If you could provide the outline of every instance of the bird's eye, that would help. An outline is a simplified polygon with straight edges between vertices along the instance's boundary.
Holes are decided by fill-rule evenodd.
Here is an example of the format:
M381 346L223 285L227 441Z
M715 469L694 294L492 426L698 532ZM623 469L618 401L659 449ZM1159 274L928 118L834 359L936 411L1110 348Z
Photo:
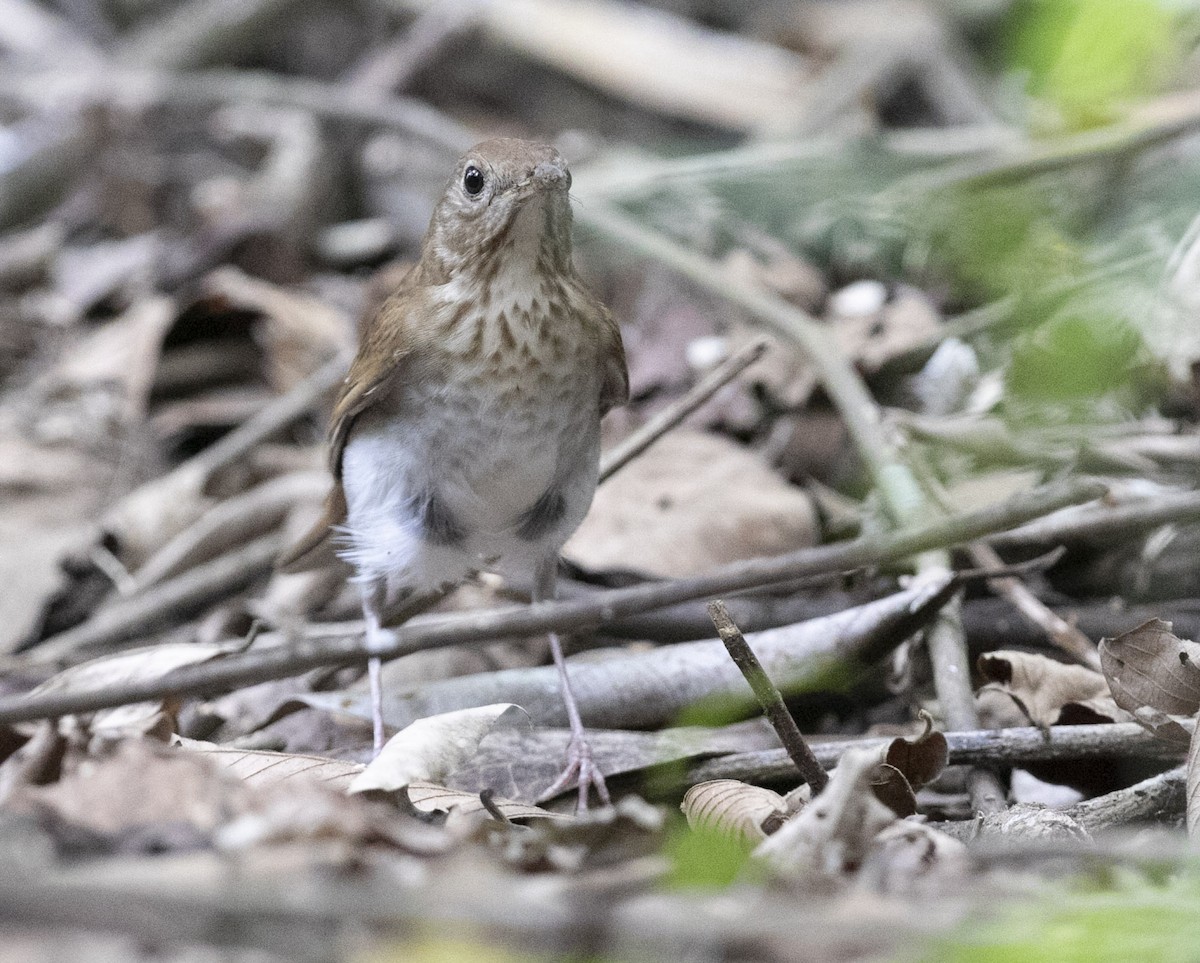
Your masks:
M485 179L483 174L478 167L471 165L465 169L463 177L463 185L467 194L471 196L477 196L482 192L484 185Z

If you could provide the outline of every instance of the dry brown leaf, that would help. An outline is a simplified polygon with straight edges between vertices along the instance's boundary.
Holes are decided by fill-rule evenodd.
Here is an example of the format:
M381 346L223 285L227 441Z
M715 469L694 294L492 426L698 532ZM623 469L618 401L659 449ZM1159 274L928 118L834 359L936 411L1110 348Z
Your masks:
M183 823L202 833L210 832L233 812L243 809L249 798L248 792L235 780L224 778L208 759L143 740L132 740L119 744L113 753L103 758L82 760L75 769L53 785L21 788L14 794L9 806L19 809L50 810L64 821L102 833L116 833L131 828Z
M1200 734L1200 724L1193 730L1186 761L1186 824L1188 833L1193 839L1200 835Z
M270 843L336 839L356 844L381 840L430 855L443 853L450 841L442 834L408 820L398 820L394 809L363 797L346 798L345 789L364 768L362 764L314 756L224 747L176 736L174 742L180 753L201 759L227 776L233 776L247 791L214 832L213 841L220 850L239 851Z
M815 544L818 532L816 514L806 493L779 478L757 455L719 436L681 430L666 436L600 488L590 513L564 550L570 559L588 568L634 568L652 574L670 577L690 576L732 561L785 552Z
M363 764L324 757L257 750L246 750L175 736L173 743L190 753L194 753L212 761L223 770L254 786L271 786L298 781L310 781L339 792L344 792L364 768Z
M1079 724L1099 722L1128 721L1129 716L1121 710L1113 700L1103 675L1085 667L1060 663L1041 655L1016 651L1000 650L981 656L978 661L979 669L989 682L981 691L1000 691L1015 700L1032 723L1043 728L1060 724Z
M901 772L913 790L919 789L936 779L948 764L948 745L944 735L932 728L932 718L922 711L926 727L925 732L912 741L902 738L895 739L887 748L884 761Z
M229 300L234 306L262 313L265 320L265 345L268 359L267 377L273 388L282 393L289 390L338 353L353 346L356 325L344 312L306 293L286 289L246 274L237 268L225 266L209 275L205 283L206 290Z
M1102 639L1099 646L1101 665L1117 705L1135 714L1144 706L1169 715L1194 715L1200 708L1200 644L1178 638L1172 631L1171 623L1153 619L1112 639Z
M875 836L897 820L895 813L877 798L872 790L871 782L878 770L878 751L852 749L843 754L824 791L755 849L754 856L786 876L801 877L813 872L835 877L854 871L860 866Z
M913 815L917 812L916 796L912 786L901 771L888 763L880 763L871 781L871 788L877 799L885 804L894 813L901 818Z
M68 668L46 680L30 692L30 696L78 691L89 691L121 685L150 682L184 666L195 665L234 651L238 646L207 643L166 643L105 656ZM92 735L104 738L143 735L160 726L164 707L164 699L100 710L88 717L85 726ZM66 716L59 722L66 730L79 724L82 716Z
M471 758L478 750L480 741L495 728L516 725L529 726L529 718L524 709L510 702L452 711L416 720L390 739L375 758L355 779L346 791L352 794L375 790L392 791L416 781L434 781L443 780Z
M487 812L478 794L449 788L425 781L415 781L407 786L409 799L417 809L427 812L444 812L457 811L464 816ZM570 820L570 815L550 811L536 806L505 799L493 798L492 802L508 819L545 818Z
M171 298L155 297L141 300L121 316L98 329L66 353L58 365L41 384L42 389L60 394L66 392L77 393L103 386L115 392L120 406L118 413L122 422L133 423L143 417L155 376L164 338L176 315Z
M764 822L772 817L781 818L787 815L788 809L783 797L771 790L732 779L719 779L698 783L687 790L680 807L692 830L710 830L745 842L761 842L769 834L763 829Z

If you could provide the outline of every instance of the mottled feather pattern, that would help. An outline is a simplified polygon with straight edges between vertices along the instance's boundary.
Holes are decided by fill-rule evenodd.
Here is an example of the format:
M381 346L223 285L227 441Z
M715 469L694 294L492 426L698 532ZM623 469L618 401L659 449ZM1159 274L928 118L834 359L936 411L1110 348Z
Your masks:
M516 576L559 548L587 510L593 491L599 416L627 400L628 384L620 331L607 310L576 277L570 257L570 210L565 189L530 192L485 219L465 208L459 185L470 155L459 164L434 215L418 263L364 329L360 347L336 403L330 429L329 463L336 484L320 524L284 559L284 565L302 559L336 527L342 555L359 569L361 578L384 577L393 588L415 578L423 583L454 580L491 563ZM530 144L500 141L478 147L475 156L493 156L496 190L522 191ZM533 506L559 492L563 501L557 525L528 523ZM346 451L353 438L360 438L358 467L371 483L346 492ZM443 499L445 515L436 514L432 539L423 537L420 525L430 498ZM436 483L450 489L446 493L423 490ZM462 530L460 545L445 536Z

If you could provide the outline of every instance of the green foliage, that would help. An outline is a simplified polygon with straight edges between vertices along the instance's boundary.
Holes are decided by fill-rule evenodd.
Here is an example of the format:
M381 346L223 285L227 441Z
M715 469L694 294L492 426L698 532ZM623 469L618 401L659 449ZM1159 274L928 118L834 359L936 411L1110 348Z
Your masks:
M723 889L743 875L752 849L751 845L710 829L691 829L680 816L671 823L663 852L670 860L671 870L667 878L667 887L674 889Z
M1121 963L1140 961L1159 963L1190 963L1200 958L1200 882L1193 876L1161 886L1142 878L1125 884L1113 891L1057 895L1034 904L1020 904L1008 910L997 921L973 925L955 939L918 958L924 963Z
M1180 60L1181 51L1174 38L1174 18L1157 0L1026 0L1017 4L1011 16L1010 39L1012 65L1029 73L1031 92L1057 106L1067 127L1088 127L1111 120L1118 102L1151 92Z
M1025 187L979 191L969 190L948 191L938 197L925 199L925 243L929 247L933 269L952 284L956 299L975 304L1016 294L1023 299L1034 299L1083 271L1084 259L1080 245L1065 233L1045 195Z
M1016 395L1027 400L1070 401L1103 395L1128 385L1143 359L1142 342L1137 332L1122 317L1097 315L1085 316L1067 313L1053 318L1020 338L1014 346L1007 384Z
M746 695L715 695L698 700L684 708L679 714L675 725L684 726L718 727L728 725L746 718L756 710L757 705L748 690Z

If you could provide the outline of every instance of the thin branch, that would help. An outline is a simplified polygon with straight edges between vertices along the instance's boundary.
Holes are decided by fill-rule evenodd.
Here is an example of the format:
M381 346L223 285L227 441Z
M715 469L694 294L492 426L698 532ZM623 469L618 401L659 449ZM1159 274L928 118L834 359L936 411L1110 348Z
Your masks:
M894 563L926 551L961 544L1064 507L1099 497L1105 489L1095 482L1076 482L1042 489L966 515L936 520L929 525L887 534L875 539L821 546L774 557L749 560L721 567L703 576L648 584L601 593L590 599L523 606L450 617L394 629L389 645L367 652L360 637L324 640L300 639L288 647L262 651L179 670L157 680L76 692L0 698L0 723L58 716L176 695L208 693L294 675L318 666L363 663L373 654L388 659L434 647L485 642L549 631L566 632L595 627L607 621L689 600L711 597L781 582L807 575Z
M331 391L342 381L349 366L351 354L341 353L245 422L176 470L198 468L206 479L275 433L312 410Z
M1013 151L1005 151L979 159L972 159L904 179L888 190L907 193L960 187L978 189L1004 185L1030 177L1100 160L1116 160L1153 147L1197 129L1200 125L1200 92L1187 90L1168 95L1142 105L1123 120L1108 126L1043 142L1027 143Z
M721 363L684 395L665 407L636 431L602 456L598 480L602 483L643 452L702 406L722 388L762 357L768 346L765 341L759 340L745 346Z
M731 658L750 686L789 756L814 795L823 791L828 782L827 774L812 752L787 707L779 690L773 683L720 600L714 600L708 604L709 615Z
M38 106L67 95L80 102L148 107L165 104L175 106L213 106L237 101L298 108L324 119L387 127L415 136L455 155L468 148L475 139L472 132L420 100L298 77L246 70L210 70L175 73L156 70L113 67L100 76L92 72L0 70L0 86L7 95Z
M1181 820L1186 810L1187 800L1185 767L1180 767L1161 773L1128 787L1081 802L1063 811L1090 832L1135 822L1162 821L1167 818Z
M1137 723L1112 723L1093 725L1014 728L944 732L949 748L949 764L1019 766L1087 759L1124 758L1178 760L1185 754L1181 747L1157 738ZM798 769L783 749L770 749L729 755L701 762L691 767L681 778L688 785L705 780L729 778L755 782L782 783L795 780ZM844 752L855 747L884 748L893 740L885 737L840 739L814 742L811 749L819 763L826 768L833 767Z
M1159 495L1113 505L1107 501L1092 507L1040 519L1023 526L987 537L987 542L994 547L1025 547L1032 544L1082 543L1100 545L1109 544L1142 534L1148 529L1167 524L1182 524L1200 521L1200 492L1194 491Z
M1004 567L1003 561L991 546L977 542L967 548L975 564L997 571L997 577L989 579L988 584L993 591L1007 599L1024 617L1042 630L1053 644L1082 664L1100 671L1100 660L1096 645L1076 627L1054 612L1015 576L999 574Z
M281 535L269 534L243 545L239 548L136 595L120 598L96 612L85 622L40 642L20 659L23 665L48 663L82 650L131 639L140 633L178 623L207 604L245 586L259 576L269 571L282 546Z

